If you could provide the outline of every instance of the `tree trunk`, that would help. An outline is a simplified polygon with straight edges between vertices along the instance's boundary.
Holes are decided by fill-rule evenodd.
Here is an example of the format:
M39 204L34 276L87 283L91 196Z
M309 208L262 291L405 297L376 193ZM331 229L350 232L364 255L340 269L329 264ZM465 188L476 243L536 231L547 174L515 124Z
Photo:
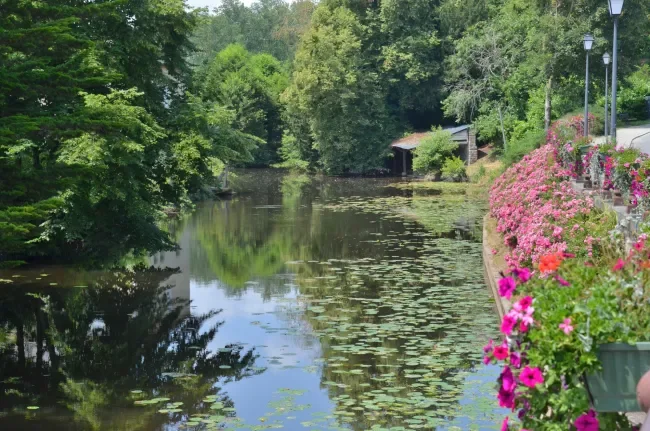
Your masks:
M25 336L23 324L21 321L17 326L16 337L16 342L18 350L18 361L20 367L25 368L25 363L26 359L25 354Z
M549 77L546 87L545 98L544 122L545 126L545 131L549 130L551 124L552 112L552 77Z
M40 152L38 148L33 148L32 152L32 156L33 164L34 169L39 170L41 169L40 156Z

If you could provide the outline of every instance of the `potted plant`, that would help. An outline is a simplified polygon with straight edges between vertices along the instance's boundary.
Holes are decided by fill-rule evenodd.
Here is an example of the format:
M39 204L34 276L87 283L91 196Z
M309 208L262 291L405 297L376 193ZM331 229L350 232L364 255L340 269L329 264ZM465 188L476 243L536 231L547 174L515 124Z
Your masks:
M650 368L650 317L647 306L650 301L650 249L642 238L625 258L614 258L614 249L603 248L599 256L583 259L559 252L543 256L532 275L529 270L515 270L499 282L500 293L510 297L513 307L503 320L501 327L506 342L486 347L486 361L503 364L498 397L500 405L517 411L524 429L546 430L575 429L630 429L627 418L619 412L639 411L636 400L636 384ZM596 428L582 428L583 423L595 423Z

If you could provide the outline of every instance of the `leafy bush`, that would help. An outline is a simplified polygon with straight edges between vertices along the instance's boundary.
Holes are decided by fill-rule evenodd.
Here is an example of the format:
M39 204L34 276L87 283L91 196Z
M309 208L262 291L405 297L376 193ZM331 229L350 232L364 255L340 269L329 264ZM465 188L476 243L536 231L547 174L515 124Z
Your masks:
M617 99L620 112L628 113L632 117L638 119L644 119L648 118L648 111L645 97L650 96L650 65L643 65L627 78L619 91Z
M505 148L503 159L505 165L509 166L519 161L526 155L538 148L543 144L545 135L543 130L532 130L524 133L523 137L520 139L511 141L506 149Z
M467 181L468 177L466 170L466 166L464 161L458 157L452 157L445 160L444 164L441 171L442 173L442 178L447 181L456 182L460 182Z
M438 127L437 129L433 129L431 135L422 141L420 145L414 150L413 169L418 172L425 174L430 173L439 173L443 167L445 160L453 156L454 151L458 149L458 144L453 142L451 133Z

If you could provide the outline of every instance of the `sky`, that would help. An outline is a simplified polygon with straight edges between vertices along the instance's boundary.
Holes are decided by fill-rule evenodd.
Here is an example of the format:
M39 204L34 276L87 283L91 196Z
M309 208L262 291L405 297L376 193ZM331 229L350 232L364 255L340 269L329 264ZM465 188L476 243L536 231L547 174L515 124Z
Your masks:
M206 7L206 6L210 8L210 12L212 9L220 4L220 0L188 0L188 4L191 6L196 7ZM255 0L242 0L243 3L248 6L252 4Z

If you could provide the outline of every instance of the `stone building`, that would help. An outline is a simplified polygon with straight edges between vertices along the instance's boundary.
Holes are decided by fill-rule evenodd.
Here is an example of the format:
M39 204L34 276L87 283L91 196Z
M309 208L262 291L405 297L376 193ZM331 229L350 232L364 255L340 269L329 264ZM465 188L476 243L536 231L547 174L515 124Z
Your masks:
M413 150L419 146L423 139L430 135L431 131L422 133L416 133L400 139L392 143L391 147L394 153L392 169L393 173L405 176L412 172ZM455 154L469 165L475 163L478 158L478 151L476 143L476 134L469 124L450 128L446 128L443 130L450 132L454 141L460 146Z

